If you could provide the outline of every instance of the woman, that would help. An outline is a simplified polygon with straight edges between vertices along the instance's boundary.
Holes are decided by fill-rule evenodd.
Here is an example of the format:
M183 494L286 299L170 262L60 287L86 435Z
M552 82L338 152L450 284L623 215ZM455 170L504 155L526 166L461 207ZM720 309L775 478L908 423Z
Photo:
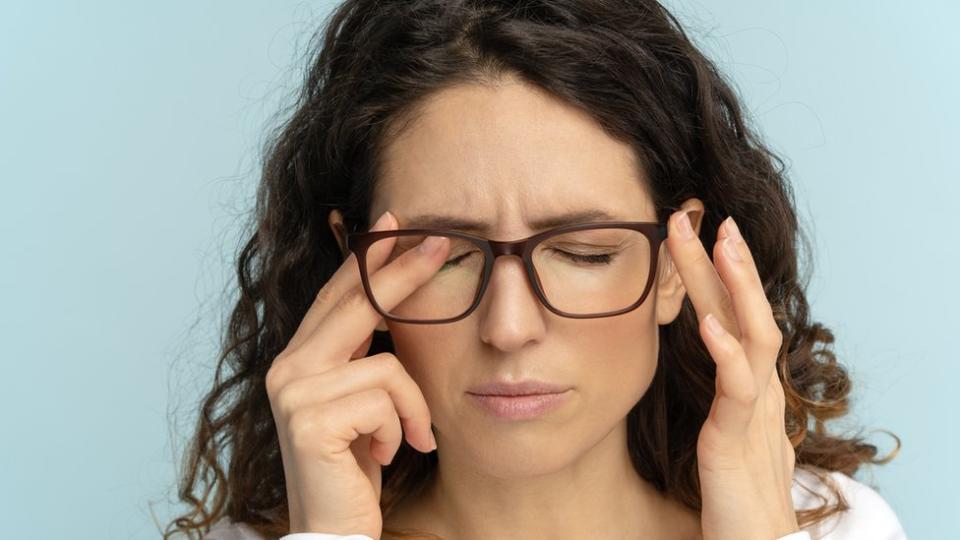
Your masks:
M905 537L894 513L876 491L850 477L864 463L884 463L871 443L828 433L823 422L846 414L851 382L830 351L831 331L810 319L798 268L800 231L782 164L747 127L734 92L663 7L652 1L346 1L332 15L293 115L269 149L257 205L257 224L237 263L241 291L213 389L207 396L180 493L196 507L167 531L207 531L206 538L435 538L892 539ZM199 473L214 474L198 499ZM230 451L226 471L217 462Z

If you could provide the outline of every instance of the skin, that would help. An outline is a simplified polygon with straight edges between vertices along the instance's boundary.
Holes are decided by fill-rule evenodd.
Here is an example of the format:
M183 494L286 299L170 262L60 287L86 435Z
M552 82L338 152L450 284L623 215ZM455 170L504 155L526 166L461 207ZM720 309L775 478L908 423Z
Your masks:
M714 268L697 237L704 203L689 198L670 219L670 236L661 248L654 288L640 307L620 316L591 319L569 319L554 314L541 305L531 288L519 257L500 257L480 305L469 317L446 325L416 325L380 320L376 328L390 331L399 361L424 395L438 446L438 476L429 489L385 518L386 527L416 527L450 538L583 538L770 539L797 530L790 495L794 453L783 431L783 393L772 364L781 341L745 243L736 246L744 262L716 252ZM409 216L428 212L482 219L491 226L480 235L495 239L519 239L536 233L526 221L571 210L599 208L627 221L656 221L655 210L631 147L608 136L586 114L514 79L494 87L456 86L433 95L415 124L387 146L382 181L375 194L370 222L389 210L397 228L416 227ZM730 333L715 337L701 321L701 335L718 365L718 395L697 445L704 502L702 515L659 493L635 473L627 454L626 414L649 388L657 363L658 326L674 321L688 293L701 320L711 311ZM564 406L534 420L507 422L483 414L465 393L470 385L500 377L544 380L574 387ZM344 248L342 217L334 210L329 223ZM683 215L689 215L692 239L680 234ZM720 237L731 236L733 229L728 221L719 230Z

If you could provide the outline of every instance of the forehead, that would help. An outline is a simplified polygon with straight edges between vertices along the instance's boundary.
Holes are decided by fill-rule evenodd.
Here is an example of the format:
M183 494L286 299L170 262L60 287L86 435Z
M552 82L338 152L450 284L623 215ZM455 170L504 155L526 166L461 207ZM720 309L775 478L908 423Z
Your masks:
M404 218L428 213L474 218L488 223L543 220L559 213L599 210L623 220L654 219L655 214L635 152L628 144L609 137L589 115L556 99L534 87L513 80L497 86L461 85L440 91L425 101L405 129L385 145L380 177L370 214L375 217L389 208L397 217L401 227L407 227Z

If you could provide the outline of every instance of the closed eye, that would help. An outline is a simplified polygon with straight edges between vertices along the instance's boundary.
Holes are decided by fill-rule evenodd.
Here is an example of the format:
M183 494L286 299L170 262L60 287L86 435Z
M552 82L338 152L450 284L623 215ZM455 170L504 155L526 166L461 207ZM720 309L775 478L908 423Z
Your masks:
M611 264L614 254L592 254L584 255L572 253L561 250L553 250L577 262L591 264Z
M565 257L578 263L591 264L610 264L616 254L615 253L595 254L580 254L568 252L563 250L553 249L553 251L560 254ZM449 260L444 263L444 267L451 267L456 266L465 258L475 252L469 252L465 254Z

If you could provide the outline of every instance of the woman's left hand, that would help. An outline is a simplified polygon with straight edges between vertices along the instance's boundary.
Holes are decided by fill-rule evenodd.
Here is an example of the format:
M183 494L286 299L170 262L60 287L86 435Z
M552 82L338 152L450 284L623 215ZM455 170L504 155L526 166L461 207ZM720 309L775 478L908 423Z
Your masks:
M700 333L716 365L716 396L698 437L697 454L702 500L701 527L704 540L772 540L799 530L791 494L795 457L794 450L785 433L785 402L783 389L775 365L782 343L782 334L776 323L750 250L743 241L731 217L725 220L719 230L712 263L684 212L676 212L670 219L667 247L700 320Z

